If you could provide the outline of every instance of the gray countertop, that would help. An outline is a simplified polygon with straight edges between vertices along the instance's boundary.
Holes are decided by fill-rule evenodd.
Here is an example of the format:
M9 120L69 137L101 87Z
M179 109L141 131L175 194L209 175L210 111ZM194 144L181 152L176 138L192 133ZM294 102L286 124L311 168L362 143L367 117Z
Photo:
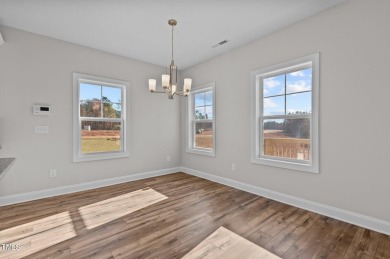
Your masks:
M15 160L15 158L0 158L0 178L4 176L5 175L7 171L13 163Z

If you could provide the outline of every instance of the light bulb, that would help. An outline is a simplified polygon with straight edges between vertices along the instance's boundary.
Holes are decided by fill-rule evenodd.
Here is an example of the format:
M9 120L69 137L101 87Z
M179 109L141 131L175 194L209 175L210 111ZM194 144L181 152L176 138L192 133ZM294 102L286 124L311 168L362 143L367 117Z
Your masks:
M184 81L184 86L183 88L184 92L189 92L191 89L192 81L193 80L189 78L185 78Z
M169 83L170 77L169 75L163 74L162 77L162 86L163 88L167 88L169 87Z
M154 79L149 79L149 91L154 92L155 92L156 88L156 80Z

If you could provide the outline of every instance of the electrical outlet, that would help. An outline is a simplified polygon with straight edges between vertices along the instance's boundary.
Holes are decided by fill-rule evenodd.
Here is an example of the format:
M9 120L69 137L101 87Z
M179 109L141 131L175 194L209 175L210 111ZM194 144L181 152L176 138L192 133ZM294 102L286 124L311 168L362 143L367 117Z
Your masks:
M50 169L49 172L49 177L56 177L57 175L57 170L55 169Z
M167 162L171 161L171 156L169 155L167 155L167 159L166 157Z
M231 167L232 171L236 171L236 164L234 163L233 162Z

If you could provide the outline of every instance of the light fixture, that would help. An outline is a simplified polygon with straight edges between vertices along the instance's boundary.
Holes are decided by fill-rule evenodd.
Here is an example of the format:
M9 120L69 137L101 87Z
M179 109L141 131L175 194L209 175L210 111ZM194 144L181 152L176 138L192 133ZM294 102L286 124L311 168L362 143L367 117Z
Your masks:
M171 63L169 67L169 75L167 74L163 74L161 80L162 78L162 87L164 91L156 91L156 80L154 79L149 79L149 91L152 93L164 93L168 94L168 99L173 99L173 96L176 95L184 96L188 96L191 90L192 79L188 78L185 78L184 81L183 89L180 91L178 91L177 86L177 67L174 63L173 46L173 34L174 26L177 25L177 21L173 19L169 19L168 23L172 28L172 40L171 44L172 50L172 58Z

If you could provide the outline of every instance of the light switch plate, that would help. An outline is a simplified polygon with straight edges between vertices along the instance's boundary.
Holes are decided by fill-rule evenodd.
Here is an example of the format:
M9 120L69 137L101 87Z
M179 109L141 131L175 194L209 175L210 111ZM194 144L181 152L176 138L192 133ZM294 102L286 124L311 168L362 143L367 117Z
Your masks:
M49 133L49 127L47 126L35 126L35 133L38 134L45 134Z

